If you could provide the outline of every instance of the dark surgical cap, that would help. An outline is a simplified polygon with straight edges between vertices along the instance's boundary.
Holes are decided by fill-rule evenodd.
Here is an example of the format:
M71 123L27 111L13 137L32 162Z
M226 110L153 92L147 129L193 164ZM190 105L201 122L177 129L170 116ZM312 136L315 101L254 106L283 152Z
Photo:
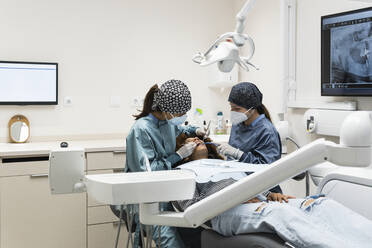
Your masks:
M243 107L247 109L254 108L256 108L262 105L262 100L263 96L255 84L247 82L242 82L232 87L232 89L229 96L228 101L237 105Z
M191 94L186 84L179 80L169 80L161 85L157 93L155 93L154 98L153 105L152 109L159 109L163 112L168 112L172 114L180 114L188 112L191 108L192 101L191 100Z

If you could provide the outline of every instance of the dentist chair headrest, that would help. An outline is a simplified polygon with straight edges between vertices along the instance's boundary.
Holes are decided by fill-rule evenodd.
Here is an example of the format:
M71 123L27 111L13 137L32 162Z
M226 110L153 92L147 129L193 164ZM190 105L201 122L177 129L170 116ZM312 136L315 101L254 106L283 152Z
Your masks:
M372 112L366 111L355 111L346 117L342 124L340 132L340 144L350 147L371 147L372 141Z

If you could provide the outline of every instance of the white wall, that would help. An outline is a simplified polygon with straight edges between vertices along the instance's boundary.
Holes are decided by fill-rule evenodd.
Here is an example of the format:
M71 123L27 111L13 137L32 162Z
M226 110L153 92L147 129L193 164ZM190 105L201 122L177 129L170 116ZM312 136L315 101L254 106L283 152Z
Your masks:
M318 99L334 101L347 100L357 100L359 109L364 110L372 110L372 98L328 98L320 96L320 16L371 6L371 4L345 0L298 0L297 13L297 61L296 65L297 81L297 99ZM262 68L260 71L243 72L240 79L243 81L247 80L258 84L264 95L264 101L276 121L279 108L281 87L279 83L280 73L280 43L279 39L280 25L280 1L276 0L258 0L248 18L246 32L253 37L256 43L257 49L253 62ZM303 115L306 109L290 109L285 117L290 121L291 127L290 133L297 141L300 145L304 145L315 139L320 137L316 135L310 135L305 132L303 121ZM304 189L304 186L291 182L291 185L286 185L287 193L299 196L303 194L303 190L299 191L298 188ZM245 1L243 0L235 0L235 6L236 10L240 8ZM325 138L338 142L338 138L332 137Z
M128 132L133 120L131 116L135 111L131 104L134 97L144 97L149 87L156 83L160 83L172 78L180 79L186 82L192 91L194 107L198 106L206 110L209 116L214 116L219 109L227 111L226 96L207 88L207 84L212 82L215 77L211 69L204 69L190 61L194 53L206 50L219 34L231 30L234 25L232 3L228 0L159 0L155 1L139 0L66 0L62 1L52 0L3 0L0 9L0 23L1 37L0 60L29 61L47 61L59 63L59 106L0 106L0 140L4 141L7 136L7 122L15 114L24 114L30 119L33 140L37 137L109 134L123 134ZM121 108L109 107L111 96L121 97ZM63 99L66 95L72 97L73 106L63 106Z
M281 101L281 89L280 80L278 76L280 72L280 31L279 26L280 16L279 7L280 9L279 0L258 0L248 15L246 22L246 33L253 38L256 47L255 54L251 62L259 68L259 70L252 69L248 72L240 70L240 81L248 81L256 84L263 94L263 102L270 111L274 120L278 120L276 113L280 112L280 107L278 103ZM237 13L242 7L245 1L246 0L237 0L235 3L235 12ZM243 47L243 56L249 52L247 51Z

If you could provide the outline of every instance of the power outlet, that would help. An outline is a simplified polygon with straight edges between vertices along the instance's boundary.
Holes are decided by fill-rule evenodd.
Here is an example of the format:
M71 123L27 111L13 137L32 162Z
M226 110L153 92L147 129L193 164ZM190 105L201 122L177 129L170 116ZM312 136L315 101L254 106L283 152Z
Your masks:
M65 98L64 96L64 100L63 103L64 101L64 106L72 106L73 102L71 97L67 96Z

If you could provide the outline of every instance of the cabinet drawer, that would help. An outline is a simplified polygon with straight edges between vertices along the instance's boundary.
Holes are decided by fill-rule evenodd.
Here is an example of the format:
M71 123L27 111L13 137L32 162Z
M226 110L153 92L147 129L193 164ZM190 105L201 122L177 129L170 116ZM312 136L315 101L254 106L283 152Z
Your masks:
M110 206L106 205L107 206L100 206L92 207L88 207L88 225L104 223L114 222L119 220L114 214L111 209Z
M43 176L18 176L14 177L5 177L0 179L0 200L1 204L0 213L0 248L24 248L28 247L47 248L81 248L86 246L86 199L85 194L50 195L48 178Z
M114 247L118 226L116 223L108 223L104 224L94 225L88 226L88 248L106 248ZM128 234L126 228L124 224L122 224L120 235L119 243L118 247L126 247L127 237Z
M88 195L87 200L88 207L101 206L106 205L106 204L99 202L98 202L89 196L89 193ZM107 174L114 173L114 170L98 170L94 171L88 171L86 174L90 175L95 174Z
M125 166L125 161L126 159L125 152L121 151L117 152L105 152L87 153L87 170L91 170L110 169L123 169Z
M10 162L5 163L4 160L0 164L0 177L3 176L20 176L25 175L42 174L46 174L48 173L49 161L43 160L38 161L22 162Z

